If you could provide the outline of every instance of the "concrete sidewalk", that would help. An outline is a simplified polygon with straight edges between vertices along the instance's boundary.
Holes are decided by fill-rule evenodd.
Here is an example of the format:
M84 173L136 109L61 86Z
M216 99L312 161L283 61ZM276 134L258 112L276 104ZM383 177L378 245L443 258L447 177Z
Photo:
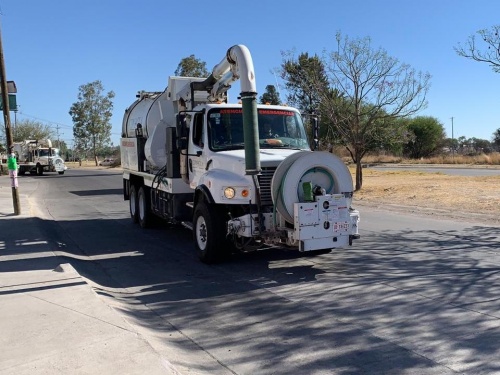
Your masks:
M42 229L34 207L30 203L29 195L36 190L36 180L24 180L18 191L21 204L21 215L14 215L12 193L9 176L0 176L0 374L179 374L168 361L164 359L116 312L104 303L72 266L55 256L51 249L51 245Z

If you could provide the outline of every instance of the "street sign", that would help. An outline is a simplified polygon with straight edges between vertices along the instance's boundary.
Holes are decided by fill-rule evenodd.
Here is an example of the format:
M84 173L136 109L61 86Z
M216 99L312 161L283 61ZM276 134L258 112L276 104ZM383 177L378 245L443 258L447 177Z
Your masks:
M12 93L13 94L17 93L17 87L15 83L15 81L7 81L7 83L8 93ZM1 86L0 88L0 94L2 91Z
M9 99L9 110L11 111L15 111L17 110L17 106L16 95L10 94L8 95ZM3 101L4 100L0 99L0 111L3 110Z

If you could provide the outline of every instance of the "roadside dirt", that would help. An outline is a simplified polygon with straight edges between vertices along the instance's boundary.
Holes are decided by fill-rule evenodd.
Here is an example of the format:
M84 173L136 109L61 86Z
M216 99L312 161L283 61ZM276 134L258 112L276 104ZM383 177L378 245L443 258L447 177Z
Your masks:
M397 211L440 217L446 217L480 223L500 225L500 176L472 177L446 175L442 173L427 173L415 171L381 171L369 169L363 169L363 188L359 191L355 192L353 201L354 205L364 205Z

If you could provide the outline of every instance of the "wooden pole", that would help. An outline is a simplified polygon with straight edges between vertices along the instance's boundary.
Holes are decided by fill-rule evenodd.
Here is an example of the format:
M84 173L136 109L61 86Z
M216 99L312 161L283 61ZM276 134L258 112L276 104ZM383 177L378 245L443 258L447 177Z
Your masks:
M1 33L1 28L0 31L0 82L1 94L3 105L3 113L5 128L7 144L7 148L9 155L12 151L13 139L11 129L10 116L9 109L8 86L6 76L3 48ZM21 211L18 188L14 182L17 177L17 169L12 178L12 193L14 212L15 215L19 215ZM11 174L11 171L8 172Z

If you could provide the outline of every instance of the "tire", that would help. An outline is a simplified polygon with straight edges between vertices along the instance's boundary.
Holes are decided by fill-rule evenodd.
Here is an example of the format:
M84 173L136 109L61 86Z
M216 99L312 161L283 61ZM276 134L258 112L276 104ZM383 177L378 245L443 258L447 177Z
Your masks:
M133 223L137 223L138 221L138 198L136 189L135 185L130 185L129 196L129 205L130 215L133 222Z
M149 227L151 220L150 205L150 201L149 192L146 187L142 186L139 189L137 197L137 213L139 225L143 228Z
M202 201L196 205L193 218L193 238L197 254L201 262L208 264L219 262L224 259L227 253L224 228L226 227L218 220L217 211L213 205L209 205Z
M19 175L25 175L26 170L23 168L19 168Z
M59 175L63 175L64 173L64 171L59 171L58 173Z
M42 176L43 174L43 166L39 164L37 164L36 169L36 173L38 176Z

